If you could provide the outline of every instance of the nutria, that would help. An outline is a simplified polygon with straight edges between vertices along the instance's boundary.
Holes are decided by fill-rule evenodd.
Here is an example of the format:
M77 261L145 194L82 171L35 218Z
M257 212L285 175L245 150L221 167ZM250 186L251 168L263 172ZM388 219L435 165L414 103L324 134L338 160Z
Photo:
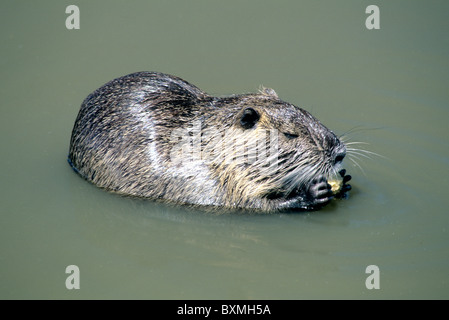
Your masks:
M263 88L257 93L218 97L211 96L178 77L156 72L138 72L112 80L89 95L82 104L72 132L68 160L73 169L87 180L100 187L125 195L148 198L170 203L216 208L243 209L267 212L291 210L315 210L330 202L335 197L342 197L351 187L347 183L351 178L341 166L346 153L346 147L335 135L308 112L287 102L280 100L274 90ZM337 191L332 190L328 180L338 176L341 182Z

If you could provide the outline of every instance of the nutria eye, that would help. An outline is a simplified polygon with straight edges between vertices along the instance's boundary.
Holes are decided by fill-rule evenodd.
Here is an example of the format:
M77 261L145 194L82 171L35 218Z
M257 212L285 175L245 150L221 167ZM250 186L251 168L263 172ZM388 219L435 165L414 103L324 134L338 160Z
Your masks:
M260 117L258 113L252 108L246 108L243 113L241 118L240 121L241 126L246 129L250 129L251 128L256 124Z
M285 133L283 134L289 139L299 138L297 137L300 135L295 134Z

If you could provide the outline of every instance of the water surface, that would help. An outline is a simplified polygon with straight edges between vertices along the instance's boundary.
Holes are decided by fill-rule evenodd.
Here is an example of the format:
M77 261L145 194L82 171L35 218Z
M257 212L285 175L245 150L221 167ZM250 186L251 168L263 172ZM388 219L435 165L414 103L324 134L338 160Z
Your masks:
M243 1L128 1L77 1L81 14L80 30L67 30L65 25L67 1L9 1L0 3L1 79L0 94L1 99L0 136L2 148L0 186L0 299L95 298L194 299L300 299L321 298L382 299L449 298L449 243L447 197L449 154L448 128L449 110L449 40L448 3L444 1L399 1L379 3L381 30L366 30L365 23L367 2L359 1ZM337 134L349 133L350 141L369 143L359 146L383 156L355 159L362 169L346 158L345 165L353 179L349 200L335 202L319 212L299 214L253 215L231 214L213 215L116 196L96 188L74 174L66 161L71 130L81 102L92 91L113 78L141 70L165 72L179 76L215 96L256 91L260 85L274 88L282 99L306 108ZM67 290L65 268L73 263L81 269L81 290ZM380 290L367 290L365 268L376 264L380 270Z

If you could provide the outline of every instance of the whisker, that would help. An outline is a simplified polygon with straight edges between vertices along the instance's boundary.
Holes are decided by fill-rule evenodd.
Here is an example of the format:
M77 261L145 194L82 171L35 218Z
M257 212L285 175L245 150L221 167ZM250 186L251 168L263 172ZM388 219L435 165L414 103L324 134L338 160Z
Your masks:
M363 129L363 127L361 126L356 126L344 132L339 137L339 139L341 139L348 136L348 134L351 134L358 131L362 131Z
M352 128L345 132L339 136L339 139L346 137L350 134L352 134L356 132L365 131L379 130L383 129L382 127L374 128L364 128L361 126L356 126Z
M361 161L363 160L356 155L354 154L348 154L348 157L352 157L354 159L358 159L356 160Z
M349 142L344 144L347 146L357 144L363 144L368 145L370 144L366 142L362 142L356 141L358 142Z
M371 160L373 159L368 155L363 153L364 152L358 152L361 150L355 149L356 150L352 149L347 149L348 154L357 155L367 158Z
M358 161L356 161L351 157L349 157L349 160L355 164L361 171L366 177L366 174L364 170L357 162Z
M356 148L348 148L346 149L352 152L356 151L361 153L365 153L367 154L376 156L384 159L388 159L388 158L384 156L374 152L367 150Z

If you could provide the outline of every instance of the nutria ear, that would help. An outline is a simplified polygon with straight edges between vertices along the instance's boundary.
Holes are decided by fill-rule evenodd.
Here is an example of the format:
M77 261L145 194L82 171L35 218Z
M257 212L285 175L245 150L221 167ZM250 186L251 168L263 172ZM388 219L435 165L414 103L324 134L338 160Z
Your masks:
M275 98L278 98L278 96L274 89L270 88L268 88L261 86L259 89L259 93L263 94L261 95L266 95L271 96Z
M256 110L252 109L254 108L249 107L244 110L240 120L240 123L243 128L248 129L252 128L258 121L260 117Z

